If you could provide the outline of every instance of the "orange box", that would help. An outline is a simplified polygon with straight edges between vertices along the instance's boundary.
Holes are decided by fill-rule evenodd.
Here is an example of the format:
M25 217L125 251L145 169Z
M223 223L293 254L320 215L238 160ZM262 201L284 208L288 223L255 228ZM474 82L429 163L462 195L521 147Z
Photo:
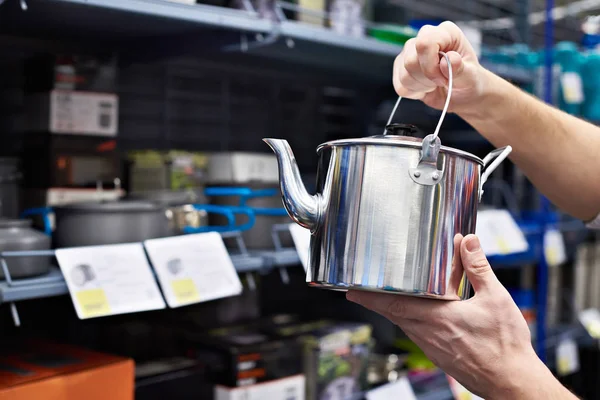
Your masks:
M35 341L21 341L15 345L3 346L6 350L0 356L0 400L30 400L34 399L55 400L134 400L134 361L130 359L92 351L73 346Z

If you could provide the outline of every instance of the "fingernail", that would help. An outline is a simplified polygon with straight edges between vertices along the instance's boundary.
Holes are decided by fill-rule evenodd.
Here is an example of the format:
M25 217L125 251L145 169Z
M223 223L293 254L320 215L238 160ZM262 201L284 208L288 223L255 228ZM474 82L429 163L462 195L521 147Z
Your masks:
M467 241L466 246L467 251L468 251L472 253L476 252L480 250L480 244L479 240L476 236L473 236Z

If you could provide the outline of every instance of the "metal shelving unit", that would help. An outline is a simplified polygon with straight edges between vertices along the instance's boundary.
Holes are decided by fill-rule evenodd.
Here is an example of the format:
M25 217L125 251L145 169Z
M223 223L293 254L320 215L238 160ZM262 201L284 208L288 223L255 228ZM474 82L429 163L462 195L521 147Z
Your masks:
M394 59L401 50L401 46L380 41L367 36L359 38L347 37L325 28L287 20L275 21L260 18L255 12L201 4L189 5L163 0L28 0L28 10L22 10L16 1L7 0L0 8L0 44L3 38L43 38L64 47L64 41L80 42L84 37L86 42L84 49L116 50L133 59L187 54L204 55L218 53L243 53L260 59L291 63L324 71L335 72L336 76L354 77L374 82L389 83L391 70ZM527 81L531 79L529 72L517 68L487 63L489 69L512 80Z
M43 276L27 279L22 279L14 280L10 283L7 281L0 281L0 303L6 303L15 302L32 299L51 297L63 295L68 293L68 288L61 272L57 267L52 267L50 272Z

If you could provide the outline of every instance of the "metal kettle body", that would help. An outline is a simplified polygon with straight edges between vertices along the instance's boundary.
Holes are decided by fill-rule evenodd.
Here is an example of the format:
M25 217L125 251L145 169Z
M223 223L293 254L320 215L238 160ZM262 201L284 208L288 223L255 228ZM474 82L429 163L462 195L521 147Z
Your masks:
M427 162L426 140L390 135L382 137L332 141L318 147L320 167L317 176L317 194L312 196L304 189L294 157L286 140L264 139L277 155L280 167L279 171L284 205L293 220L312 231L307 277L308 285L340 290L358 289L446 299L463 299L469 296L470 287L459 262L454 262L454 239L457 234L465 235L475 232L477 209L481 193L483 161L470 154L454 149L440 147L438 140L433 162ZM497 150L493 157L485 157L488 163L502 151L505 158L511 148Z

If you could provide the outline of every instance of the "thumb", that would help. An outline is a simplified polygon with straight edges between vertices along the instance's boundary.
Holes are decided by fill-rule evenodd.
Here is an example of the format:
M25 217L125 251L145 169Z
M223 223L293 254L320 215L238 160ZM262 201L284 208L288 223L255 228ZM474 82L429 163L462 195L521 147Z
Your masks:
M463 267L470 282L476 293L482 291L488 290L499 283L481 247L479 239L475 235L470 234L463 239L460 250Z

